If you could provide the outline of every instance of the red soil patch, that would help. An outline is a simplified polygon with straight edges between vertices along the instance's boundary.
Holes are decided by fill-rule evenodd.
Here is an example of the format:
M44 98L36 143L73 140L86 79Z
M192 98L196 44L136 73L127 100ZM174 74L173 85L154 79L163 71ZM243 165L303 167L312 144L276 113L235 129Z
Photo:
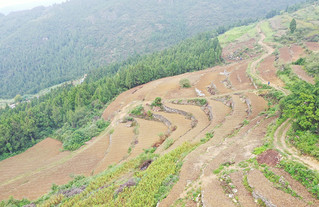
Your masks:
M266 58L265 59L265 60L260 63L260 68L259 66L258 70L263 79L279 86L284 86L284 83L278 78L276 74L277 70L274 64L276 57L273 55L270 56Z
M301 57L304 56L304 50L301 46L297 45L293 45L289 48L290 47L284 47L279 49L280 56L279 57L284 63L288 63L293 62L297 60Z
M280 60L281 60L285 63L287 63L292 62L292 58L291 56L289 47L284 47L279 49L280 57L279 55Z
M270 166L275 166L280 163L281 156L277 151L273 150L269 149L271 150L268 150L264 152L257 157L257 160L259 164L266 164Z
M292 45L291 50L292 58L292 62L294 62L298 60L299 58L304 56L305 54L304 55L304 50L301 46L297 45Z
M319 51L319 43L317 42L307 42L305 43L308 49L312 51Z
M293 68L294 74L295 72L297 76L301 79L312 84L315 84L314 78L308 75L306 71L302 69L302 66L296 65L292 65L292 70Z

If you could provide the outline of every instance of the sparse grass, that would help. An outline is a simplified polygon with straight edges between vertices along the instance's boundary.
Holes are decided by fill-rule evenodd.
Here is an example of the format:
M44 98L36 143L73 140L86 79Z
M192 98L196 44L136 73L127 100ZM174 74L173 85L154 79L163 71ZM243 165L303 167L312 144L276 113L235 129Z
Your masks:
M202 143L205 143L209 141L210 139L214 137L214 132L210 132L212 133L206 133L205 138L203 138L199 141Z
M234 41L235 40L240 38L244 35L246 35L249 37L255 37L256 35L256 24L250 24L252 25L237 27L228 31L222 35L219 36L219 40L221 45L224 46L229 43Z
M165 150L169 148L169 147L173 145L174 141L172 138L169 138L165 140L164 144L164 148Z
M268 21L265 21L261 23L260 26L260 27L262 31L265 35L266 37L264 41L267 42L271 42L273 39L274 32L271 27Z
M295 180L299 181L303 185L318 199L319 199L319 173L310 169L304 165L298 162L289 160L282 160L279 166L282 168L292 176Z
M262 153L268 149L268 147L264 145L263 146L255 148L253 152L253 154L258 155Z
M246 175L244 175L243 180L243 184L246 190L251 193L253 192L253 188L249 185L248 180L248 176Z
M261 170L262 172L267 179L274 184L274 187L279 189L295 197L301 197L290 187L289 183L285 180L281 176L277 175L273 172L266 166L267 167L261 168Z

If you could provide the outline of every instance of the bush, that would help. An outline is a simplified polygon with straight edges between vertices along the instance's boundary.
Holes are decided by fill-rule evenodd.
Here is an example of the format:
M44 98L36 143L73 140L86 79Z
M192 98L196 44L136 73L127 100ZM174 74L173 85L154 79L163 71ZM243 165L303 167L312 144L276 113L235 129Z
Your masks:
M181 87L184 88L190 88L191 86L190 81L187 79L181 79L180 82L179 81Z
M161 107L162 105L162 99L159 97L155 98L156 99L152 102L151 106L156 107Z
M294 161L282 160L280 163L280 167L284 169L287 172L296 180L300 182L311 192L315 195L318 200L319 198L319 190L318 186L319 182L319 176L318 172L308 169L307 167L300 163Z
M141 105L140 105L136 107L130 112L130 114L138 116L142 115L142 113L144 110L143 106Z
M168 140L167 138L164 144L164 148L165 150L169 148L169 147L173 145L174 141L173 139L169 138Z

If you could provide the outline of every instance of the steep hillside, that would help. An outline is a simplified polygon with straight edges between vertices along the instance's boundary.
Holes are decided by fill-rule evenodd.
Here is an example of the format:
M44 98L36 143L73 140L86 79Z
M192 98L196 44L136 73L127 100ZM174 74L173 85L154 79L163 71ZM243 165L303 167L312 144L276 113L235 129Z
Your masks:
M184 46L192 46L209 42L214 46L207 46L224 57L225 64L211 67L204 70L181 71L171 76L138 85L118 95L103 112L103 118L110 121L110 125L104 132L73 152L61 152L62 143L49 138L39 143L22 154L0 162L0 170L2 177L0 181L0 199L9 199L2 202L0 206L95 206L249 206L319 206L319 173L318 140L319 86L317 69L319 64L317 57L319 45L317 38L319 29L318 18L319 6L317 0L293 13L285 13L257 23L232 29L217 37L224 48L221 54L218 40L204 37L191 39ZM185 67L178 60L174 67L166 61L166 55L180 47L176 47L161 54L162 61L151 61L156 59L157 55L149 56L137 68L133 65L118 72L114 79L108 78L116 83L112 90L121 82L130 83L121 79L131 72L139 72L138 68L143 68L146 73L136 73L145 78L149 76L150 72L171 72ZM211 57L199 52L201 63ZM296 30L291 31L290 27L293 17L296 21ZM160 62L174 70L157 70L161 66ZM178 54L175 58L182 54L186 57L194 51L190 50L186 53ZM83 85L82 91L91 87ZM153 64L158 67L144 67ZM98 93L102 98L106 93ZM11 196L24 200L14 200Z
M112 62L126 59L136 54L142 54L161 50L199 32L207 31L220 26L241 23L245 22L248 18L258 18L263 17L272 9L284 9L288 4L292 5L303 0L270 0L261 2L252 0L234 1L180 0L176 1L168 0L135 0L111 0L107 1L101 0L72 0L65 3L46 8L39 7L29 11L15 12L7 16L0 16L0 98L12 98L18 94L34 94L45 88L79 77L93 69L107 65Z

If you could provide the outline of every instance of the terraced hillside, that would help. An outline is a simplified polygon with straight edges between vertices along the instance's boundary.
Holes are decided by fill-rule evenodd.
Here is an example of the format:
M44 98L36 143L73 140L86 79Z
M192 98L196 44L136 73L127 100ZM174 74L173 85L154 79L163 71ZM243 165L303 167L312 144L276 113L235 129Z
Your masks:
M8 199L11 194L18 199L27 198L33 200L40 206L170 206L319 206L318 177L319 164L317 160L306 155L300 155L299 151L286 142L286 136L291 120L283 121L276 110L278 102L277 94L285 96L291 93L287 77L278 72L300 58L305 57L318 51L319 43L308 38L282 42L289 29L288 24L292 17L296 18L299 26L312 32L319 28L317 17L319 6L314 4L291 14L284 14L248 27L236 28L227 32L218 38L222 40L233 37L229 42L223 40L225 65L157 80L137 87L120 94L104 111L102 118L112 120L110 127L103 133L75 152L58 152L60 146L55 140L48 139L20 155L0 162L1 177L0 182L0 199ZM306 73L303 68L294 66L293 70L300 78L313 84L315 80ZM184 79L189 80L190 87L183 87L179 82ZM88 178L78 177L73 181L71 175L94 175ZM305 180L300 180L294 173L304 172ZM292 162L301 163L299 168L288 168ZM304 14L308 14L307 24L303 23ZM59 186L50 187L53 183L63 185ZM37 166L30 162L37 159ZM45 156L50 156L50 161L45 160ZM48 152L39 151L39 147ZM41 154L43 160L38 158Z

